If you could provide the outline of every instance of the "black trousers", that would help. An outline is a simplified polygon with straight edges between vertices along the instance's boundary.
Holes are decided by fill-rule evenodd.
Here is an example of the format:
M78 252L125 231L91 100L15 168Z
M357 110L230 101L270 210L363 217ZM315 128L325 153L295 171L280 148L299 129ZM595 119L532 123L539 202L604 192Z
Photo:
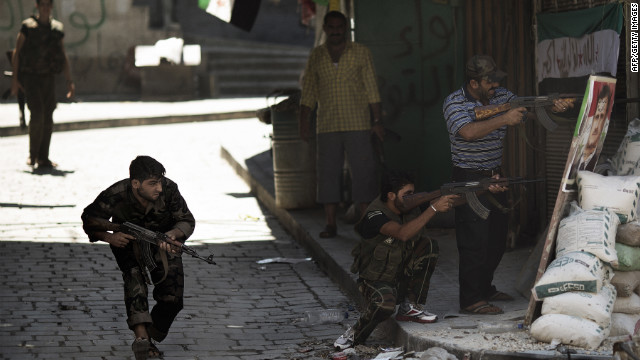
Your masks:
M53 128L53 113L56 107L55 88L55 79L53 75L21 74L20 79L25 90L26 101L31 114L28 127L29 131L29 140L30 158L32 162L45 162L49 160L49 150Z
M493 196L500 204L506 204L506 193L478 195L480 201L490 212L489 217L485 220L481 218L466 204L459 206L455 208L455 220L456 238L459 256L459 296L460 308L465 308L478 302L487 299L497 292L496 288L492 284L495 271L501 260L506 248L508 221L507 215L493 203L489 200L489 196ZM491 171L478 171L453 167L453 181L459 182L477 180L491 176Z

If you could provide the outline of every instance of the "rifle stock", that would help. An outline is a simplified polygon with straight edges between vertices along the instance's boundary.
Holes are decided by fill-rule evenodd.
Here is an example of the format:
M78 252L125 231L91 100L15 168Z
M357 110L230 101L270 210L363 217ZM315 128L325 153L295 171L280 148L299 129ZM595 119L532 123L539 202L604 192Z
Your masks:
M437 190L432 192L422 192L416 193L409 195L403 197L404 207L406 210L410 210L419 206L425 203L427 203L442 196L441 190Z
M567 94L563 95L555 94L552 95L542 96L517 97L505 104L491 105L481 106L474 108L474 113L477 120L484 120L517 107L534 108L539 121L548 131L553 131L557 128L557 124L550 119L544 107L553 105L555 100L562 98L573 104L579 99L576 94Z
M474 108L474 112L477 120L485 120L491 117L501 113L509 111L512 107L510 103L506 103L498 105L490 105L482 106Z

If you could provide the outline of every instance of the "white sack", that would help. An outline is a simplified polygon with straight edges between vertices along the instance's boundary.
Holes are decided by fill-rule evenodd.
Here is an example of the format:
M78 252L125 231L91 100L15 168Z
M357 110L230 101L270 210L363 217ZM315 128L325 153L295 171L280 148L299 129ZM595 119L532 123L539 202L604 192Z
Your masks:
M612 324L609 336L613 337L620 336L632 336L637 333L640 333L640 314L633 315L629 314L617 313L612 313Z
M578 291L595 293L602 288L604 281L610 279L613 274L611 268L603 263L599 258L592 254L584 252L570 252L553 260L549 265L545 272L535 285L532 291L535 299L538 300L548 297L572 291Z
M571 292L545 298L540 312L544 315L549 314L562 314L575 316L592 321L604 328L610 326L611 321L611 317L616 299L616 290L611 284L603 286L599 293Z
M558 340L563 344L576 346L592 350L598 348L604 339L609 336L610 328L603 328L594 322L575 316L560 314L548 314L540 317L533 322L530 329L530 333L536 340L544 342L550 343L554 340Z
M604 176L588 171L579 171L577 175L578 194L579 204L582 209L587 210L608 208L619 215L621 223L631 222L636 219L638 203L640 198L640 176Z
M575 202L572 202L572 211L570 215L561 220L558 229L556 244L556 256L562 256L573 251L585 251L595 255L602 260L613 265L617 265L618 259L615 248L615 240L619 222L618 216L607 209L601 210L583 210L579 208Z
M615 299L615 303L613 308L613 312L618 313L632 314L636 314L640 315L640 296L632 292L631 296L625 297L618 297Z
M640 119L636 118L629 123L628 129L616 153L611 160L613 168L617 175L640 175Z

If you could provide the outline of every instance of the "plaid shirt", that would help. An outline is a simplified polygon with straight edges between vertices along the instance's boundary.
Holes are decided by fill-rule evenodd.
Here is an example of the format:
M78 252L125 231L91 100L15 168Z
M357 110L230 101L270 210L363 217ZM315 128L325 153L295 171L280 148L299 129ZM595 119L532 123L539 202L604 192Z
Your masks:
M316 133L347 131L370 130L371 126L369 104L380 102L380 96L377 88L375 71L370 50L366 46L352 42L347 42L346 47L340 58L338 65L333 64L326 44L313 49L308 60L304 77L301 104L313 109L318 102Z
M451 145L452 162L455 167L480 170L489 170L500 166L502 162L503 150L503 139L506 133L506 125L493 131L483 138L470 141L464 139L457 134L461 128L475 120L474 108L483 104L469 95L463 85L462 87L448 96L444 101L443 110ZM489 100L491 105L498 104L505 104L516 96L507 89L501 87L496 89L493 97Z

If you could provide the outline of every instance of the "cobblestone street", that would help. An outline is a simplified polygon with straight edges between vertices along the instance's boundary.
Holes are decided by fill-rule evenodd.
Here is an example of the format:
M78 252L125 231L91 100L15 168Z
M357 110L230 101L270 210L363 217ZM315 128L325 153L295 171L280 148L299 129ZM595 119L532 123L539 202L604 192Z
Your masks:
M127 329L120 274L108 246L102 243L90 244L81 228L80 213L106 186L128 176L128 164L138 153L153 156L165 166L168 177L177 182L197 221L196 231L187 243L202 255L214 254L217 265L210 265L195 258L185 257L186 290L185 308L179 315L166 340L159 345L166 359L275 359L324 357L331 349L330 343L344 330L342 324L310 325L296 321L308 310L330 308L353 309L348 299L313 262L256 264L258 260L277 257L300 259L309 256L249 192L249 188L219 156L220 140L247 137L255 141L268 141L269 127L264 126L264 133L247 133L241 123L247 120L123 128L54 133L50 157L61 165L51 173L32 172L25 164L29 139L25 136L0 138L4 156L0 160L0 179L3 189L0 199L0 264L1 276L0 335L0 359L118 359L133 358L131 350L132 333Z

